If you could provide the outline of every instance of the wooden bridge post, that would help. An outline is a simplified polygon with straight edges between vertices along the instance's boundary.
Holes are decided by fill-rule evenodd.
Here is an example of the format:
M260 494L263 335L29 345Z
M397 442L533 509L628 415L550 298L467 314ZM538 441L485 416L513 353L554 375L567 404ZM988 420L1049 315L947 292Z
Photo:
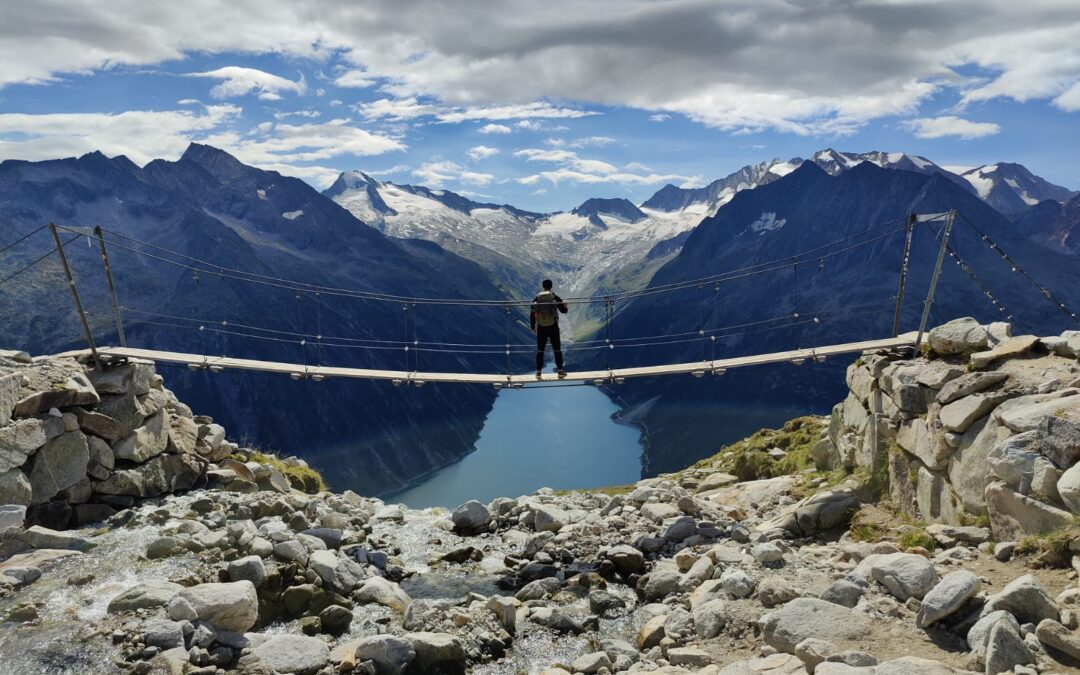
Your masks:
M901 266L894 318L892 330L892 337L896 337L899 333L906 283L909 267L910 255L914 229L917 222L917 217L914 212L909 215L906 231L906 237Z
M102 228L100 225L94 227L94 233L99 241L103 265L111 298L112 305L119 343L121 347L126 347L126 340L123 327L122 320L112 273Z
M915 343L916 350L920 347L922 339L929 317L930 309L933 304L943 262L946 252L956 213L956 209L952 209L948 212L942 234L941 244L929 287L922 314Z
M75 304L77 313L83 327L84 335L89 347L96 368L100 371L102 366L80 298L73 277L63 246L58 234L55 224L50 222L49 227Z

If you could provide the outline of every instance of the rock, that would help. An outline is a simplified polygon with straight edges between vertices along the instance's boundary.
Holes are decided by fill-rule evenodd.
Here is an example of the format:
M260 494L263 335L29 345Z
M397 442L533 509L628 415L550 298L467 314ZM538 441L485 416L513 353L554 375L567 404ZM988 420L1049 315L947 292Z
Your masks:
M72 359L52 359L18 371L26 379L20 391L21 398L14 407L13 413L14 417L28 417L47 412L54 407L58 409L84 405L94 405L100 402L100 398L87 378L82 367Z
M799 537L820 531L827 531L847 524L859 507L859 502L855 495L845 490L827 490L815 494L786 509L777 517L758 526L758 531L764 532L777 529L784 529Z
M356 592L356 597L360 602L381 604L403 614L412 600L400 586L381 577L371 577Z
M850 608L854 607L862 597L865 592L865 588L845 579L841 579L834 582L821 594L820 599L835 604Z
M612 593L602 590L597 589L590 592L588 596L590 612L599 616L606 616L616 612L625 608L626 603L618 596Z
M253 583L245 580L226 583L205 583L181 590L178 595L190 604L199 620L205 621L221 631L244 632L254 626L258 618L258 599L255 587Z
M758 585L758 599L764 606L770 608L790 601L794 599L799 595L795 588L784 577L770 575L763 578Z
M442 675L464 675L465 671L466 656L463 644L459 638L445 633L417 632L405 634L405 638L410 641L415 651L415 657L409 665L407 672L411 675L437 674Z
M230 581L249 581L257 588L261 586L265 582L267 575L262 559L256 555L251 555L230 562L227 568Z
M932 563L923 556L909 553L893 553L881 555L871 555L859 564L859 570L867 570L870 578L885 586L895 596L903 602L912 597L921 599L939 581Z
M751 551L751 555L760 563L765 564L777 562L783 560L783 551L774 542L764 542L754 546Z
M169 536L155 538L147 544L144 554L147 559L152 560L176 556L182 554L187 550L184 545L184 541L178 538Z
M47 442L43 421L35 418L21 419L0 428L0 474L24 465L30 455Z
M874 669L874 675L961 675L970 671L957 671L935 660L916 657L903 657L898 659L883 662Z
M598 673L602 668L605 672L609 672L612 667L612 663L606 652L596 652L583 655L574 660L572 664L572 669L574 673L580 673L593 674ZM671 661L673 665L679 665L672 661Z
M997 610L1007 610L1023 623L1037 623L1047 618L1058 619L1059 611L1057 605L1034 575L1028 574L1017 578L1007 585L998 593L988 597L982 611L983 617Z
M681 542L689 537L697 534L697 522L692 516L681 516L665 522L665 528L662 535L666 541L676 543Z
M1075 514L1080 514L1080 464L1076 464L1071 467L1062 474L1056 485L1057 491L1065 505Z
M1008 438L996 444L987 456L987 461L992 469L993 475L1011 487L1023 493L1028 493L1034 477L1036 461L1042 457L1037 440L1038 431L1029 431Z
M295 562L302 566L306 566L308 562L308 550L300 541L293 539L278 542L274 546L274 553L275 557L288 562Z
M21 386L20 378L14 374L7 374L0 377L0 428L7 424L11 421L13 412L19 397Z
M738 478L731 474L720 472L715 472L708 475L698 484L695 490L698 493L702 493L725 487L738 482Z
M870 633L870 623L866 616L851 611L839 605L817 599L798 598L763 616L759 621L765 643L783 652L793 653L797 645L807 638L818 638L835 643L844 641L865 639Z
M969 648L974 651L983 651L989 639L990 631L997 622L1002 621L1008 622L1016 632L1020 632L1020 624L1012 614L1004 610L996 610L984 615L969 629L966 640Z
M456 531L467 533L473 533L486 530L492 519L491 513L486 506L475 500L471 500L457 507L452 514L452 520Z
M1043 619L1036 628L1036 636L1042 644L1065 654L1074 659L1080 660L1080 638L1066 627L1054 619Z
M948 383L940 389L935 400L944 406L960 398L982 391L1007 380L1009 374L1002 372L976 372L966 374Z
M338 605L330 605L320 612L318 618L320 619L322 631L332 635L340 635L348 630L353 618L353 612L345 607Z
M163 650L184 647L184 638L183 625L175 621L157 618L148 620L143 626L143 641L146 645L156 647Z
M665 635L665 631L664 626L668 616L664 614L652 618L647 621L638 632L636 638L636 643L640 651L645 651L653 647L658 645Z
M1007 397L1003 394L974 394L962 398L942 407L938 414L938 419L944 429L958 433L963 433L977 420L988 414Z
M1012 399L999 405L993 414L1000 423L1017 433L1038 429L1048 416L1068 415L1070 411L1080 407L1080 393L1075 389L1064 389L1056 392L1045 394L1033 394ZM1080 451L1075 449L1074 454Z
M257 646L253 652L262 662L276 672L300 675L313 675L329 662L330 654L329 649L323 641L314 637L284 634L279 634L271 637Z
M383 634L363 638L356 644L355 657L357 661L371 661L375 663L376 675L401 675L416 656L416 652L411 641L401 637Z
M12 469L0 475L0 504L5 504L25 506L30 506L32 499L32 487L28 478L20 469Z
M694 668L701 668L707 666L713 662L712 658L708 653L701 649L694 647L678 647L667 650L667 658L670 664L674 666L686 666Z
M749 596L753 593L755 586L754 581L744 572L740 569L735 568L725 571L722 575L720 581L724 591L735 598L744 598Z
M638 587L643 598L646 602L661 601L666 597L678 590L681 578L677 570L669 567L658 567L647 575L643 576L639 582Z
M534 518L533 525L535 530L539 532L557 532L568 524L568 518L565 512L557 508L546 505L539 505L534 507Z
M160 410L144 420L143 425L135 429L132 433L113 444L112 448L116 458L129 460L141 463L164 452L168 446L169 438L169 416L167 411Z
M993 551L994 557L1001 562L1006 562L1011 558L1017 546L1017 542L1008 541L1010 542L1000 542L995 545Z
M964 509L967 513L980 515L986 513L985 487L992 479L992 470L987 458L997 442L1002 427L989 417L977 421L962 436L958 447L948 459L948 475L952 489L959 498Z
M728 619L726 604L722 599L713 599L694 607L691 612L698 637L705 639L710 639L720 635Z
M134 611L140 609L147 609L164 606L184 588L178 584L159 580L151 580L133 587L119 594L110 601L107 608L108 613L116 613Z
M971 598L981 590L981 581L978 576L966 570L959 570L945 575L922 599L922 606L917 617L917 626L925 627L954 613L958 610Z
M970 356L970 363L975 368L984 368L994 361L1005 358L1014 358L1028 352L1039 343L1039 337L1032 335L1008 338L988 350L974 353Z
M0 504L0 535L9 530L22 530L25 521L26 513L26 506L14 504Z
M965 317L950 321L943 325L931 329L928 336L929 345L936 352L943 355L960 354L974 350L981 349L987 346L989 333L987 327L980 325L973 317Z
M676 507L668 503L659 502L655 503L647 503L641 507L641 515L646 518L658 524L668 519L678 517L682 515L681 511Z
M826 641L813 638L809 638L799 643L795 648L794 653L803 663L809 672L815 672L816 668L835 652L835 647L830 643Z
M1000 673L1011 673L1014 667L1031 663L1035 660L1025 645L1019 633L1006 621L998 621L991 629L986 647L985 662L985 672L989 675L996 675Z
M627 545L618 545L610 549L607 553L607 559L613 563L620 574L627 576L631 574L639 574L644 571L645 565L644 555L639 550Z
M1044 533L1062 529L1072 524L1073 518L1072 513L1020 494L1003 483L995 482L985 488L985 498L991 521L991 529L998 540L1021 540L1025 535Z
M1064 468L1070 467L1080 459L1080 407L1074 406L1057 411L1043 418L1038 428L1038 435L1040 447L1044 454L1059 467Z
M107 479L94 484L94 492L101 494L137 497L152 497L171 492L190 489L203 474L204 465L200 459L190 455L161 454L134 468L114 471Z
M33 526L17 535L18 539L29 547L36 549L51 549L85 551L95 548L96 544L81 536L53 530L39 526Z
M41 504L51 499L63 490L71 487L86 477L89 460L89 452L86 438L81 432L75 431L61 434L47 443L35 453L31 460L28 476L32 489L32 504Z

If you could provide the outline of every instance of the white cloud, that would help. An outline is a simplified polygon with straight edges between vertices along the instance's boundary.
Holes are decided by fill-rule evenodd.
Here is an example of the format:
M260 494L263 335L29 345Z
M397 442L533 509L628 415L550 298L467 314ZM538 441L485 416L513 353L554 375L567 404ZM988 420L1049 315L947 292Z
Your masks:
M467 152L468 156L474 161L477 161L491 157L499 153L499 149L482 145L471 147Z
M377 82L369 76L367 72L362 69L351 69L340 74L332 81L336 86L344 88L366 88L374 85Z
M204 111L196 112L188 110L166 111L128 111L120 113L63 113L41 114L0 113L0 158L39 160L76 156L98 150L110 156L124 155L141 166L155 158L178 159L191 140L200 138L240 115L242 108L227 104L206 106ZM2 138L4 134L16 136L8 139Z
M663 122L670 119L671 115L664 113L657 113L649 116L649 120L655 122Z
M603 147L615 143L615 139L604 136L591 136L576 140L568 145L571 147L581 149L589 147Z
M505 125L493 123L490 123L485 125L478 130L478 133L486 135L493 134L503 135L511 133L512 129Z
M638 162L630 162L623 167L627 170L634 171L642 171L649 172L653 170L646 165Z
M303 109L305 110L287 111L280 111L273 113L273 117L278 120L282 120L291 117L298 117L312 119L317 118L321 116L321 112L313 109Z
M52 0L48 3L10 2L0 4L0 84L48 82L69 74L179 60L192 53L280 54L292 58L343 59L359 80L378 82L393 99L431 101L449 119L521 119L521 105L559 106L535 101L573 101L577 106L635 107L655 116L681 114L704 124L731 131L772 129L797 134L841 135L883 116L916 116L921 103L945 89L958 89L967 103L997 98L1052 101L1063 110L1080 110L1079 24L1075 0L956 0L949 2L902 2L898 0L731 0L721 3L702 0L623 0L614 15L608 2L506 0L496 13L483 3L463 3L452 13L431 11L430 3L408 0L367 0L361 3L317 3L313 0L252 0L171 2ZM251 89L268 96L286 96L292 89ZM241 76L218 85L233 90L249 80Z
M689 177L675 174L633 173L633 169L629 166L624 170L604 161L579 157L577 153L568 150L528 148L516 151L515 156L525 158L527 162L546 162L558 165L555 169L536 173L518 178L517 182L524 185L533 185L544 179L556 185L561 182L570 182L586 184L608 183L630 185L649 185L670 182L701 182L701 176Z
M306 83L302 73L296 82L257 69L237 66L229 66L210 71L189 73L188 77L195 77L215 79L222 81L210 90L211 97L218 99L227 99L257 93L259 100L280 101L282 91L303 95L306 91Z
M954 116L943 116L934 118L919 118L903 122L902 126L915 134L918 138L931 139L943 138L951 136L967 140L998 134L1002 129L999 124L984 122L975 122Z
M399 164L387 169L370 171L364 172L371 176L382 176L403 173L409 171L411 167L404 164Z
M383 135L375 134L351 125L348 120L338 119L323 123L310 123L297 125L277 123L252 138L240 138L228 131L207 137L207 143L229 151L242 161L259 166L280 163L312 162L343 156L372 156L403 150L407 147L400 141Z
M493 120L498 121L539 118L577 118L599 114L595 112L555 106L545 102L488 106L455 107L421 101L415 97L406 98L385 98L370 102L360 104L357 109L368 120L388 119L392 121L409 120L425 117L431 117L442 123L458 123L468 121Z
M421 179L423 183L431 187L441 187L448 182L456 182L480 186L487 186L495 180L495 176L487 173L474 172L455 162L443 160L425 163L411 172L413 176Z

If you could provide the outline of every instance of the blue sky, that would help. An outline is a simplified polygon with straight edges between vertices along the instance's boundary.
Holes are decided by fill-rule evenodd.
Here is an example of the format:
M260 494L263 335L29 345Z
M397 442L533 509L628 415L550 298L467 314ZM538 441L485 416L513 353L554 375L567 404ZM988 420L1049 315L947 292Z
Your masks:
M537 211L569 209L591 195L643 200L665 184L701 185L753 162L809 156L819 149L907 151L949 167L1016 161L1055 183L1080 190L1080 47L1080 8L1072 1L1034 0L1020 9L1008 2L806 1L619 1L530 3L517 0L445 10L444 5L422 0L321 3L242 0L225 6L205 0L185 3L51 1L0 7L0 90L0 159L48 159L95 150L129 156L140 165L156 157L176 159L191 140L220 146L249 163L303 178L322 189L342 170L360 169L382 180L447 188L482 201L506 202Z

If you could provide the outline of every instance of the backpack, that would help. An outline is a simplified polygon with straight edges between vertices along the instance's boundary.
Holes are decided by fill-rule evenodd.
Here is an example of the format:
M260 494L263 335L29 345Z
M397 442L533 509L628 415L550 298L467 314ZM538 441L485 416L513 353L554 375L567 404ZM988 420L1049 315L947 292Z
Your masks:
M536 322L538 326L547 327L555 325L558 319L557 316L556 295L551 291L544 291L537 295L534 301L536 305Z

